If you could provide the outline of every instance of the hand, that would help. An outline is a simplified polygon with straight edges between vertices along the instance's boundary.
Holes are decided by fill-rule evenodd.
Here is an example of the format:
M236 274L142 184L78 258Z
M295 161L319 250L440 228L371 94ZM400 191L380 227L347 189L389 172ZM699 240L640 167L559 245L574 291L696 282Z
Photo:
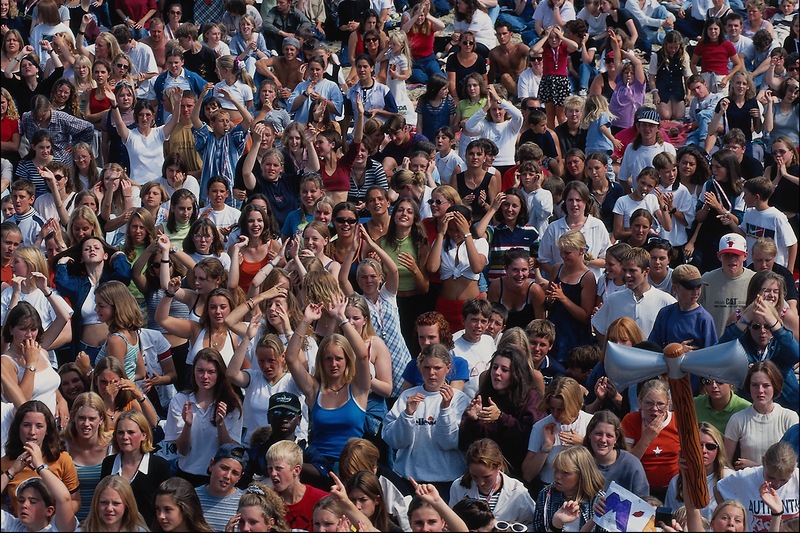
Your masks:
M148 394L155 386L161 385L163 376L155 374L150 374L143 380L142 391L144 394Z
M32 441L29 441L24 444L23 449L28 453L29 457L29 463L34 470L43 464L45 464L43 457L42 451L40 447L37 443Z
M228 90L220 87L215 89L219 97L223 99L224 100L231 102L233 101L231 96Z
M218 428L223 424L227 413L227 406L225 402L219 401L216 408L215 415L215 421Z
M470 403L465 412L468 417L469 418L474 421L478 421L482 408L482 403L481 396L477 395Z
M347 319L345 313L347 305L347 300L341 292L340 292L332 296L331 300L327 308L328 313L332 316L336 318L339 322L343 321Z
M410 271L411 273L416 275L420 270L413 256L406 252L402 252L398 254L397 261L398 265L403 267Z
M241 252L242 249L248 246L249 242L249 238L248 237L244 235L240 235L238 240L233 246L233 250L237 252Z
M574 522L580 518L580 505L577 501L569 500L564 502L557 512L552 517L553 525L557 525L556 522L560 522L562 526L565 524Z
M546 295L547 301L551 303L557 301L564 301L565 297L562 288L561 283L555 282L550 282Z
M323 303L317 304L308 304L304 311L304 319L311 323L318 320L322 317L322 313Z
M171 278L168 284L167 290L171 293L175 293L176 291L180 289L182 278L178 276Z
M38 342L32 338L26 338L21 345L21 351L24 357L27 366L36 366L36 365L41 357L41 348Z
M248 325L246 334L248 339L250 340L254 339L257 335L261 325L259 320L253 319L251 316L251 320ZM254 310L258 308L256 307Z
M344 485L339 477L333 472L329 472L329 476L330 476L334 483L331 487L329 492L331 497L335 500L339 502L349 502L349 498Z
M684 246L684 257L687 261L691 261L692 257L693 259L693 254L695 246L693 242L687 242Z
M438 234L444 236L447 232L448 226L450 221L454 219L455 212L448 212L437 221L437 228Z
M759 488L759 493L762 500L770 509L773 514L777 513L781 513L784 511L783 507L783 503L780 497L769 481L764 481Z
M14 461L11 468L7 469L15 476L20 472L31 465L31 457L30 453L25 449Z
M570 446L583 443L581 436L575 433L573 429L568 431L560 431L559 435L562 445L566 446Z
M20 54L23 58L24 57L31 54L35 52L34 48L30 45L26 45L21 49Z
M52 43L49 41L44 39L39 41L40 46L44 51L48 52L52 51Z
M720 110L726 113L730 102L729 98L725 97L720 100L719 104L720 106ZM722 81L720 81L718 85L723 86Z
M241 514L238 513L233 515L227 523L224 529L225 532L232 532L236 530L239 523L241 519Z
M735 470L741 470L750 467L759 466L758 463L748 459L741 458L735 461L734 466Z
M642 437L645 438L645 434L652 440L656 438L659 435L663 428L662 427L667 417L667 411L663 411L658 413L652 421L648 423L644 423L644 425L642 433Z
M501 413L500 409L498 408L492 398L489 398L489 405L481 408L481 412L479 417L482 422L489 423L497 422L499 420Z
M43 273L34 271L30 272L30 276L33 280L37 288L44 293L48 293L50 289L49 290L48 283L48 279Z
M182 411L182 417L185 424L191 425L193 421L193 416L192 403L187 401L184 405Z
M759 120L761 119L761 115L759 107L755 107L751 109L749 113L752 118Z
M544 444L543 446L548 452L555 445L556 427L556 423L552 422L547 424L543 428L543 440Z
M82 16L80 29L84 31L87 29L90 24L94 22L94 19L92 15L88 13L87 13Z
M506 194L501 192L492 200L490 208L491 210L498 211L502 205L506 198ZM481 196L485 196L485 191L481 190Z
M595 501L593 507L593 511L596 516L601 516L605 514L606 510L606 504L605 506L606 497L601 495Z
M202 101L208 93L208 92L213 91L215 86L214 84L209 82L202 88L200 96L200 100Z
M418 484L413 478L409 478L417 496L425 503L433 507L438 503L442 502L441 498L435 486L431 484Z
M459 232L463 234L466 234L470 232L470 224L468 220L464 216L464 215L459 212L453 212L454 216L453 219Z
M405 413L409 416L413 416L419 406L419 404L425 400L425 396L421 393L417 393L410 396L406 399L407 404L405 409Z
M596 382L594 390L596 398L602 401L605 399L609 389L610 382L606 376L603 376Z
M721 205L715 194L711 192L705 192L703 199L705 204L711 209L719 211L721 210Z
M449 407L454 396L455 395L454 390L448 383L444 383L439 391L442 398L441 403L441 408L445 409Z

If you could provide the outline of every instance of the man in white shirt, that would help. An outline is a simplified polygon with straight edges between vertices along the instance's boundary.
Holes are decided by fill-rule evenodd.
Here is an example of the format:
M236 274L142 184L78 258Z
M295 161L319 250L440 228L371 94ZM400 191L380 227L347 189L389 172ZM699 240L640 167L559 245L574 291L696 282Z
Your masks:
M146 96L152 83L151 79L159 74L159 69L153 52L150 47L140 44L134 39L130 28L125 25L121 24L113 27L112 33L117 40L123 52L128 55L131 60L132 70L130 74L136 84L136 94L137 98L142 98Z
M613 321L624 316L632 318L644 333L645 338L649 337L659 311L663 308L676 302L673 296L651 286L648 280L648 276L650 269L650 255L646 250L636 247L623 254L622 265L626 289L610 295L592 319L592 324L596 331L601 344L605 343L606 335L608 328Z
M465 327L461 332L454 333L454 343L453 354L467 360L470 371L470 379L465 385L463 390L470 400L475 397L478 389L480 374L487 369L491 357L495 350L494 340L488 335L484 335L492 310L491 304L487 300L475 298L470 298L464 304L462 310L462 316Z

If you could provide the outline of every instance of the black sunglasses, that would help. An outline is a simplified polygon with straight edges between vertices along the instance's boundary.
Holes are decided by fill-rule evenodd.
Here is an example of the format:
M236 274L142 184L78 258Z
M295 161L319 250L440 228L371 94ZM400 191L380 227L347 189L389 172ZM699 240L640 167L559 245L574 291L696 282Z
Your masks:
M528 58L533 62L538 62L543 61L543 57L541 56L533 56Z
M427 200L427 203L432 206L434 205L438 206L441 205L444 201L445 200L438 199L434 199L432 198Z
M120 69L130 69L130 66L127 64L117 63L115 66Z
M357 223L358 219L354 218L350 218L339 217L335 218L335 221L340 224L348 224L352 225Z
M705 447L706 450L711 451L715 451L719 449L719 446L715 443L702 443L703 447Z

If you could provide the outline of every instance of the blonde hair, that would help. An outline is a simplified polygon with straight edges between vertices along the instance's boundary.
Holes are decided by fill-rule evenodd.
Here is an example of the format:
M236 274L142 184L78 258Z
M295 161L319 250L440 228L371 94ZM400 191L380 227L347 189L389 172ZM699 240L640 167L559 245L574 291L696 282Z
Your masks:
M47 260L44 254L39 247L31 246L20 246L14 253L17 257L25 263L29 272L28 280L27 283L34 288L35 284L34 278L30 276L30 272L38 272L45 275L49 279L49 270Z
M580 384L574 378L562 377L552 381L546 389L545 394L537 408L542 412L550 412L550 399L557 399L563 402L564 417L570 421L574 421L578 417L583 405L583 395Z
M273 530L278 531L290 531L290 528L285 520L285 506L281 497L272 489L258 482L252 482L243 492L239 500L238 509L245 507L257 507L261 509L261 513L265 523L272 526ZM270 520L274 521L270 524Z
M133 410L129 410L124 412L117 417L115 428L115 432L119 425L124 420L129 420L137 425L145 436L144 440L140 443L140 453L149 453L155 451L153 440L152 431L149 423L145 416L141 411ZM112 447L116 453L120 453L120 451L115 437L112 441ZM107 357L102 360L108 360L119 361L115 358Z
M345 482L359 471L365 471L372 472L376 471L380 454L378 448L371 442L365 439L359 438L350 438L345 445L340 455L339 466L340 476L343 482Z
M640 405L647 396L654 392L666 396L668 402L671 406L671 397L668 384L660 379L656 378L644 383L639 389L637 396Z
M100 226L99 221L95 213L87 206L80 206L75 208L71 214L67 227L67 232L66 239L68 245L73 246L78 244L78 242L74 240L72 232L73 225L78 218L86 221L93 226L92 232L92 236L99 238L103 238L104 234Z
M305 305L322 303L327 306L336 298L344 296L342 292L337 279L330 273L326 270L310 270L304 278L301 293L302 298Z
M75 59L73 66L74 78L76 86L80 93L80 85L87 85L93 88L97 86L92 76L92 61L87 57L79 54ZM86 66L88 70L87 71L86 79L79 79L77 72L79 66Z
M593 257L588 251L585 238L581 232L577 230L569 230L558 237L556 243L559 249L559 250L572 249L583 252L583 257L585 262L591 261Z
M98 442L102 445L106 445L111 441L113 434L110 418L109 419L103 399L96 392L84 392L77 396L73 402L70 411L70 420L68 425L63 432L64 439L68 442L75 442L78 440L77 429L77 411L85 406L98 412L100 420L100 424L98 428Z
M561 451L556 457L553 464L554 470L570 473L579 473L579 480L575 500L578 502L591 502L603 488L605 483L603 475L600 472L594 458L587 448L582 446L572 446Z
M347 297L347 307L351 307L356 309L361 313L365 320L364 327L362 328L361 337L365 341L377 335L372 322L369 308L364 297L358 294L353 294Z
M7 103L7 118L13 120L17 120L20 118L19 113L14 100L7 89L3 87L4 88L0 88L0 93L2 97L6 99ZM12 5L15 2L11 1Z
M217 67L231 70L236 75L236 79L247 85L254 91L256 91L253 79L246 70L243 62L238 62L233 55L227 55L216 58L216 63ZM247 15L243 15L239 21L247 19L255 26L255 22L251 16Z
M120 531L133 531L148 530L144 519L138 509L138 505L129 481L122 476L116 475L108 475L100 480L95 488L88 515L81 525L83 531L110 531L105 528L105 523L100 516L100 499L103 492L108 489L116 491L123 503L125 510L122 520Z
M592 94L587 97L583 109L583 116L580 127L587 130L591 124L599 119L605 112L610 120L618 118L610 112L608 100L604 96L597 94Z
M748 515L746 510L742 504L738 500L730 499L719 504L715 509L712 515L710 522L714 522L722 512L723 509L727 507L733 507L737 509L741 512L746 523ZM747 530L747 524L745 523L745 530Z
M402 47L401 54L405 57L410 67L412 59L409 42L406 33L398 29L390 32L388 36L388 41L390 45L394 43L401 43Z
M345 367L342 378L345 384L351 383L355 377L356 373L355 362L355 354L348 340L343 335L337 334L332 334L325 337L320 344L317 353L314 374L314 378L324 387L329 386L329 379L327 374L324 369L323 359L325 352L329 346L336 346L342 349L345 359Z
M95 289L95 298L101 298L112 307L113 311L112 315L112 319L108 327L110 332L116 332L124 330L138 330L144 326L144 321L141 310L135 298L126 285L119 281L112 280L101 284Z
M290 467L301 466L303 463L303 453L301 448L295 442L283 440L275 443L267 450L265 457L267 461L285 461Z
M97 37L95 41L100 40L105 40L108 45L109 49L109 54L108 58L99 58L101 59L105 59L110 62L114 58L123 52L122 51L117 40L112 33L106 32L100 32ZM96 52L95 54L95 58L98 59Z

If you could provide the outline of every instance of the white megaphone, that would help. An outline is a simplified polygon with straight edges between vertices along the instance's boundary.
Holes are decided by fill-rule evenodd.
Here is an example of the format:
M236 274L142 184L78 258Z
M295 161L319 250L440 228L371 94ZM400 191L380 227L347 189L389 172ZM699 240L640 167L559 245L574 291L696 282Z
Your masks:
M683 374L690 374L711 379L741 387L746 377L749 367L749 363L746 352L738 339L729 342L687 352L669 365L664 354L608 342L604 363L606 374L618 390L624 390L632 385L660 375L670 373L670 377L678 378Z

